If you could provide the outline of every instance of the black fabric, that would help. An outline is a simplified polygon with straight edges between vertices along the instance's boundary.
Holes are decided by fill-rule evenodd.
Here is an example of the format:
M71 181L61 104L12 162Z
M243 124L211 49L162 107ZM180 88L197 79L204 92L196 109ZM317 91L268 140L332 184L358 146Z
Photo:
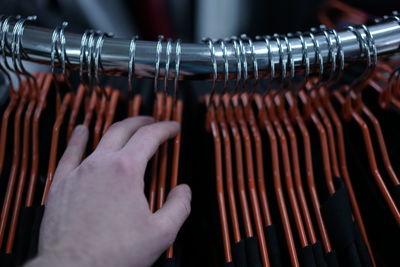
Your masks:
M13 255L10 254L0 253L0 266L5 267L12 267L16 266L14 262Z
M373 246L375 259L380 266L398 266L399 246L393 244L397 244L400 239L400 232L398 227L389 208L380 191L369 167L369 163L361 130L359 126L354 122L348 123L344 122L346 127L344 127L345 131L346 150L350 175L352 179L353 186L368 235L370 241ZM395 142L392 142L389 147L395 146Z
M308 267L314 267L316 266L314 258L312 246L307 246L305 247L304 247L299 250L299 254L300 258L301 266Z
M32 230L34 220L35 216L35 207L24 207L21 212L21 214L18 226L16 237L16 241L14 251L17 266L20 266L27 261L27 259Z
M355 242L360 260L362 264L362 266L368 267L372 267L373 265L368 249L363 239L359 230L359 227L356 221L355 220L353 224L355 237Z
M328 199L321 207L321 212L323 216L326 228L327 228L332 245L336 252L338 257L339 264L345 266L362 266L355 243L354 229L353 225L351 209L348 198L346 189L342 180L338 178L335 178L336 192L328 198Z
M280 248L278 240L277 233L276 229L274 225L269 225L271 226L265 227L264 232L265 232L268 249L268 253L270 262L271 263L271 267L278 267L283 266L281 257Z
M40 227L44 212L45 208L44 206L40 206L36 208L35 212L35 216L33 224L29 247L27 258L28 260L33 258L37 255L38 249L39 236L40 232Z
M393 193L393 197L397 207L400 207L400 185L398 185L394 187Z
M224 266L227 267L235 267L235 266L234 262L227 262L229 263L225 263Z
M247 267L246 252L245 244L243 240L242 240L238 242L234 244L233 243L232 249L233 257L235 265L235 266L240 267Z
M247 259L247 266L252 267L257 267L262 266L261 264L259 250L258 245L258 241L256 237L245 238L246 251Z
M327 263L325 261L323 254L323 252L321 244L318 240L317 242L312 245L316 266L321 267L327 267Z
M175 267L177 266L175 258L165 258L162 265L164 267Z
M339 265L336 253L335 251L331 251L331 252L325 254L326 264L327 262L328 267L339 267Z

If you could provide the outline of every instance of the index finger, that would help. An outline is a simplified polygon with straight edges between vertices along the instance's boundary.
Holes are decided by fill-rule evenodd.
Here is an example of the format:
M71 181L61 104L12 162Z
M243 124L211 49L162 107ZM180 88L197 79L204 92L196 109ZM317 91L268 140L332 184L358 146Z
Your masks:
M145 165L157 150L160 145L170 138L174 137L178 134L180 130L180 126L177 122L171 121L164 121L147 125L142 127L135 133L121 150L120 152L130 156L135 155L140 162L141 160Z

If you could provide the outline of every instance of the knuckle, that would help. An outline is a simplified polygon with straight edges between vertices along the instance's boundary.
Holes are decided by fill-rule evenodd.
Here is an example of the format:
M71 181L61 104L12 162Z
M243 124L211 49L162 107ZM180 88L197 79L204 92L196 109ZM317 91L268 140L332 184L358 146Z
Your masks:
M145 138L148 138L150 136L155 135L153 134L157 132L154 131L154 127L151 126L153 125L147 125L140 127L137 132L139 134Z
M108 132L112 132L113 131L117 128L119 128L122 123L121 121L117 121L119 122L115 122L109 127Z
M137 116L133 118L131 118L132 121L142 123L149 123L153 121L154 119L152 117L146 116Z
M129 176L133 173L135 164L134 164L132 160L120 155L117 156L116 155L112 161L112 163L118 173L125 176Z

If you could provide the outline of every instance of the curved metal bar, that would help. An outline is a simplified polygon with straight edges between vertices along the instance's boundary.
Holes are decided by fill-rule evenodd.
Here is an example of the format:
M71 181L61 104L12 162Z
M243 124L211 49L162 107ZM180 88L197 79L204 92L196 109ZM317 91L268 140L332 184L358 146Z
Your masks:
M213 67L210 63L210 50L206 44L181 43L180 68L180 79L213 79ZM35 26L27 25L22 38L22 43L24 50L24 58L34 62L50 65L51 61L51 44L52 30ZM103 69L103 74L114 75L127 75L130 58L129 53L131 39L105 38L101 56ZM392 54L399 50L400 40L400 24L394 20L384 20L380 23L367 27L375 42L378 55ZM143 41L138 40L136 46L135 73L136 77L154 77L154 58L156 58L157 42ZM346 63L360 59L361 53L357 37L351 32L345 30L337 33L341 40ZM78 71L82 35L70 33L65 33L66 47L66 56L69 60L69 67ZM264 41L254 42L254 55L257 61L261 77L269 71L268 64L268 53ZM300 39L292 36L289 40L291 46L293 59L296 70L305 69L302 65L303 51ZM230 73L236 73L237 69L235 50L232 44L227 44L226 53ZM315 38L320 45L320 51L325 63L329 56L329 46L323 33L315 33ZM225 70L224 65L225 61L221 47L217 46L214 50L218 68L218 73L223 74ZM278 46L275 40L271 40L272 62L279 62ZM314 63L313 43L310 37L304 37L310 57L310 61ZM251 49L248 44L244 44L244 50L246 57L251 55ZM160 66L165 66L165 58L163 57L160 62ZM249 75L252 75L253 66L249 65ZM361 29L357 29L363 37L366 33ZM8 40L12 38L12 32L8 30ZM282 49L286 52L286 44L282 43ZM175 51L171 52L171 58L175 58ZM163 71L161 71L159 79L163 78ZM332 40L332 45L336 46L336 41ZM9 29L13 29L13 21ZM172 69L175 63L171 62Z

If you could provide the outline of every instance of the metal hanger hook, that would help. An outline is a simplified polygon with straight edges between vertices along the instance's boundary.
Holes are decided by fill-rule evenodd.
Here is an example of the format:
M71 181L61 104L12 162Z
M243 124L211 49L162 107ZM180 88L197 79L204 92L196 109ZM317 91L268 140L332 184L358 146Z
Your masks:
M301 43L302 47L302 65L306 66L305 67L305 73L304 84L306 83L310 74L310 61L308 51L308 47L307 43L306 43L302 33L302 32L297 31L299 32L296 32L296 35L299 39Z
M371 64L372 64L371 68L371 72L373 71L378 63L378 56L377 49L376 47L374 38L371 33L369 29L363 24L360 25L360 26L363 30L365 32L367 41L369 48L370 52L372 49L372 53L373 59Z
M33 21L37 20L37 16L27 16L29 17L17 19L18 20L14 26L13 30L12 53L12 60L15 67L16 72L21 74L27 77L29 81L33 81L33 86L35 90L38 88L37 82L35 77L25 69L25 68L22 61L22 56L24 53L22 43L22 38L25 26L26 21ZM32 84L29 85L32 86Z
M69 24L67 21L63 21L59 31L58 42L59 47L60 51L57 50L59 57L61 61L61 66L62 72L61 72L64 76L65 82L68 82L68 76L66 69L66 63L70 64L66 51L66 46L65 29L68 25Z
M227 55L227 49L226 44L224 40L220 39L219 41L223 55L224 63L224 79L223 92L226 93L227 93L228 84L229 76L229 63Z
M235 56L237 61L237 65L236 70L237 68L236 83L234 93L237 93L242 79L242 64L240 56L240 48L236 39L232 38L229 40L232 42L235 53Z
M324 35L327 42L328 50L328 57L327 62L331 62L331 69L330 74L326 82L324 83L325 85L331 83L332 79L333 80L335 72L336 72L336 63L337 51L334 50L333 47L332 41L328 30L325 25L320 25L320 29L321 31Z
M358 41L360 45L360 52L361 54L365 54L366 58L366 63L367 61L366 67L364 71L358 78L354 80L350 86L350 87L354 87L357 84L363 81L365 77L369 74L372 65L371 56L371 52L366 41L359 32L359 31L352 26L345 27L354 34L358 40Z
M103 67L102 68L101 56L102 48L106 37L111 37L114 35L111 33L101 33L97 39L94 54L94 74L96 82L96 88L100 88L101 89L101 93L105 95L107 97L109 97L101 81L100 76L100 71L102 71Z
M238 38L238 40L240 51L240 58L242 59L241 61L243 68L243 76L242 89L243 93L246 89L246 87L248 79L248 66L246 49L244 45L243 40L240 38Z
M314 64L318 64L319 65L318 82L314 84L316 85L316 86L321 83L322 79L323 79L324 69L324 65L323 56L322 56L319 43L312 31L316 31L317 30L312 28L310 32L308 32L308 34L310 38L313 43L313 48L315 52L315 59Z
M95 38L101 34L101 31L93 31L90 35L88 39L88 42L86 47L87 51L86 50L87 55L86 59L88 78L89 84L91 91L95 90L94 87L94 80L93 76L95 76L94 64L92 62L95 57L94 52L95 45L96 41Z
M211 103L213 102L213 98L216 92L216 82L218 78L218 74L217 63L215 53L215 46L213 40L210 38L203 38L203 42L207 42L209 48L210 54L210 58L213 70L213 77L211 91L208 107L210 107Z
M180 72L180 68L181 50L181 41L179 38L176 42L175 53L175 68L174 87L174 103L177 101L178 93L179 78Z
M330 29L330 31L334 37L335 39L336 51L336 55L339 61L339 65L337 73L336 78L332 83L340 80L343 74L344 70L345 60L344 53L342 45L341 38L337 33L338 32L334 29Z
M259 81L259 73L258 62L255 53L255 49L253 41L248 36L244 35L242 35L241 38L245 40L247 40L250 50L251 57L253 61L253 65L254 81L253 89L250 95L249 99L251 100L256 92L258 87Z
M88 69L87 58L87 53L88 37L94 33L94 30L90 29L88 30L86 30L82 36L81 41L80 47L79 66L79 72L80 82L86 86L87 86L87 82L84 79L84 68Z
M280 85L278 89L278 93L279 92L282 90L286 76L287 72L286 64L286 60L284 60L283 52L283 48L281 42L279 34L276 34L276 32L273 36L275 39L276 43L278 47L279 59L279 63L281 67L281 78Z
M160 64L162 48L162 42L164 38L164 36L163 35L159 35L158 38L158 40L156 48L156 55L155 66L154 85L154 92L157 93L158 89L158 82L160 70Z
M134 83L135 75L135 69L136 49L136 43L138 39L138 36L136 35L131 39L129 51L128 73L128 91L129 97L132 97L134 93L134 89L133 91L134 86L133 81Z
M167 90L168 88L168 82L170 70L170 66L172 47L172 40L170 37L167 42L166 51L166 61L165 65L164 82L163 90L166 97L168 94Z
M8 65L8 63L6 57L6 53L5 48L6 50L5 44L5 40L9 27L5 25L11 17L2 15L0 19L0 48L2 52L3 61L5 65L4 67L0 62L0 68L6 76L7 80L8 80L11 91L11 93L15 92L15 89L13 81L9 72L10 71L12 71Z

